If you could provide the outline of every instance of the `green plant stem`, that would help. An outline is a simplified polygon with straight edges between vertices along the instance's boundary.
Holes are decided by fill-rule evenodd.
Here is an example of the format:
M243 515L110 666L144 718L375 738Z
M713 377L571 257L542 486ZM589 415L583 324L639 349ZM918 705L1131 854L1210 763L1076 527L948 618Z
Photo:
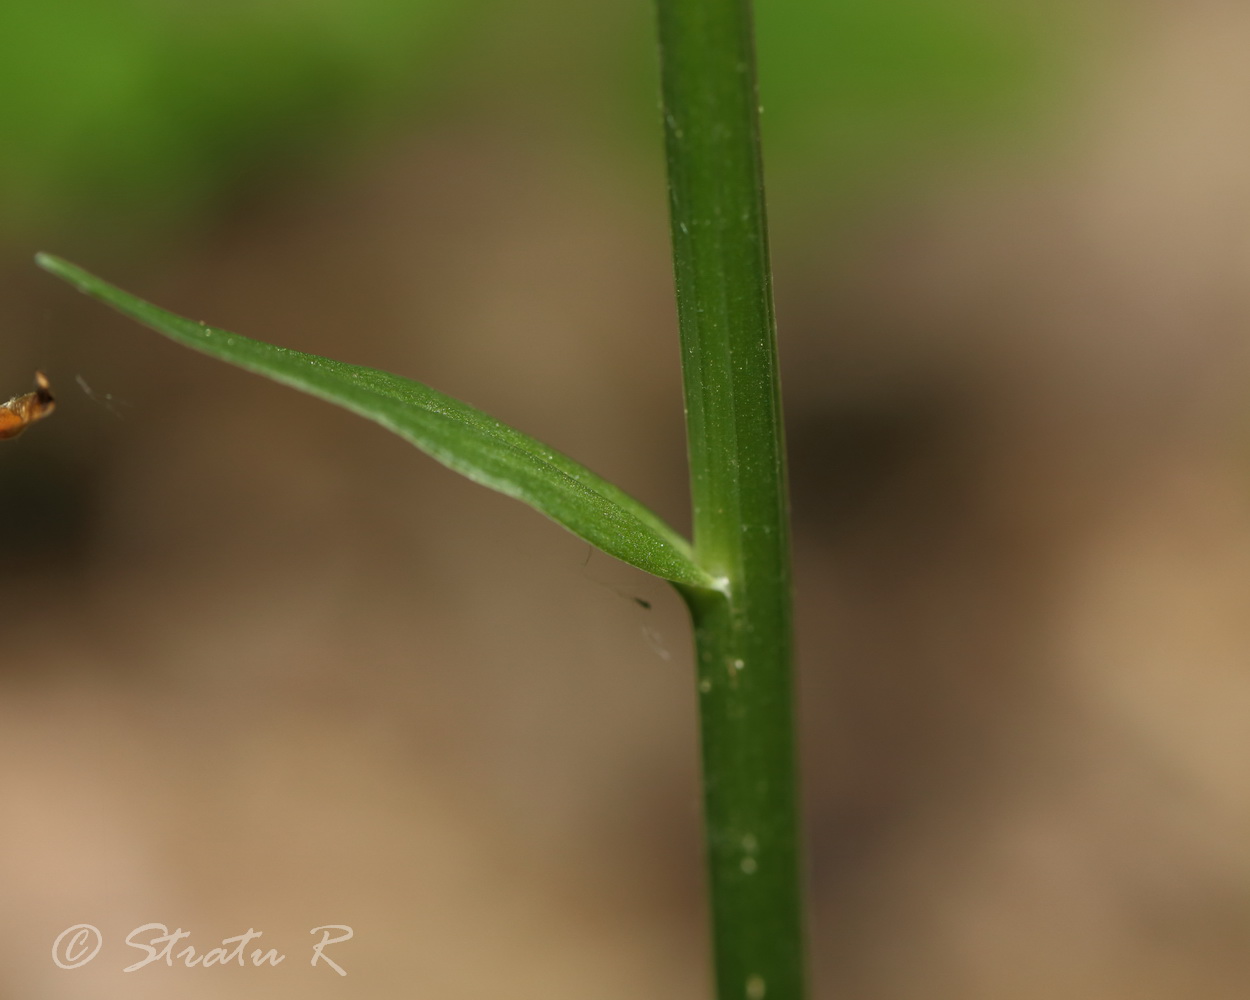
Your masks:
M717 994L723 1000L798 1000L804 993L803 918L794 742L789 535L775 334L760 155L754 49L749 0L658 0L663 105L692 486L695 560L721 583L718 591L681 587L693 618L697 651L707 853Z

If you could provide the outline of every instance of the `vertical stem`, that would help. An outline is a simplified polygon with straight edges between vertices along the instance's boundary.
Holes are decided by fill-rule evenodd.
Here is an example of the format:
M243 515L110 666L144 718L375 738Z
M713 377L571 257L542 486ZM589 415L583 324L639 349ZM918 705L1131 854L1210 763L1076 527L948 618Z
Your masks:
M777 359L761 168L750 0L657 0L668 175L691 472L696 558L723 583L720 591L682 589L694 621L697 652L707 850L717 991L720 1000L799 1000L804 993L803 930L793 726L789 541Z

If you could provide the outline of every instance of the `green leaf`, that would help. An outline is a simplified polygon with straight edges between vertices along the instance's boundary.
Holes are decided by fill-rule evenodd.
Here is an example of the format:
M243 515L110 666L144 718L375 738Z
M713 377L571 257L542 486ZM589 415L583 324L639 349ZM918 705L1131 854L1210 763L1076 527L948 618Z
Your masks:
M84 292L182 344L339 405L387 427L450 468L479 483L522 500L587 541L620 560L675 583L713 589L717 582L694 561L689 543L648 508L575 461L466 404L406 378L264 343L180 317L128 294L59 258L39 253L36 263Z

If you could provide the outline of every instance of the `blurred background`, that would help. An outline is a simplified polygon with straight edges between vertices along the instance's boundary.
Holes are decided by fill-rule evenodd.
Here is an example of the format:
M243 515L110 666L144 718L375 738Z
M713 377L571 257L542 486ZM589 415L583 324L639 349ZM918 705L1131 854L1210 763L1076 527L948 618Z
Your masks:
M587 462L687 530L683 434L650 5L549 0L320 0L316 3L67 0L0 6L0 398L26 391L39 367L57 390L58 411L0 454L0 998L222 997L683 998L708 996L690 641L680 602L662 584L604 557L523 506L467 483L366 421L177 347L87 301L32 266L36 250L58 253L167 308L247 335L420 378ZM1250 977L1250 191L1250 8L1232 1L760 0L757 11L767 165L793 489L803 762L811 867L813 996L851 1000L1243 1000ZM253 928L289 958L279 969L121 969L143 956L122 940L151 921L185 929L200 952ZM105 947L91 966L63 972L48 954L56 935L77 922L97 925ZM309 966L310 927L350 924L356 939L331 951L350 976Z

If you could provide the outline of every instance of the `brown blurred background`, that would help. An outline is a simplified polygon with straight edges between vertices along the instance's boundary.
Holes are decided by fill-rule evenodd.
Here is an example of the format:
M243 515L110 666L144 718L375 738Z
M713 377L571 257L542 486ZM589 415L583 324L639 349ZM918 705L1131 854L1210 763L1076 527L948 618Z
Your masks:
M39 367L59 392L56 415L0 449L0 998L226 997L687 998L708 995L691 658L683 609L665 586L599 554L526 508L461 480L370 423L191 353L112 315L32 267L37 249L59 253L175 311L259 338L421 378L561 447L687 528L680 399L649 4L330 0L314 5L72 0L0 4L0 396L25 391ZM793 477L802 731L812 888L814 997L851 1000L1243 1000L1250 985L1250 502L1250 11L1233 1L1033 4L1015 0L768 1L757 11L777 290ZM200 952L253 927L289 958L279 969L120 969L143 956L122 939L150 921L186 929ZM105 948L91 966L64 972L50 961L54 938L80 921L100 927ZM350 976L308 966L312 926L351 924L356 939L331 951Z

